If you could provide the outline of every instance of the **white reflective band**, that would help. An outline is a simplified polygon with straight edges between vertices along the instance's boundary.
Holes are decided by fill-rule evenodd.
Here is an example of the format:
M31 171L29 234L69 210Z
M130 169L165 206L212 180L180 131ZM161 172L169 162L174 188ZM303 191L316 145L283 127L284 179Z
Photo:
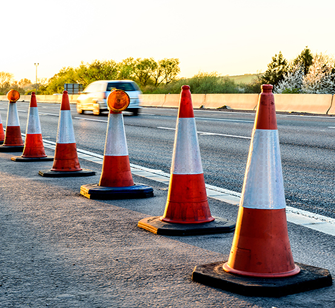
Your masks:
M199 174L203 173L201 161L200 151L198 141L195 119L193 118L179 118L177 124L172 161L171 170L172 174Z
M29 134L41 134L41 129L38 111L38 108L36 107L30 107L29 110L27 126L26 133Z
M116 114L109 114L108 124L105 145L105 156L128 156L128 151L125 132L124 126L123 117L122 113L118 113Z
M75 143L75 139L73 125L72 121L71 112L70 110L60 110L60 114L58 126L57 139L57 143L67 144L71 143Z
M286 207L282 171L278 134L278 130L266 130L254 129L252 135L248 159L246 169L240 205L246 208L263 209L282 209Z
M0 117L0 124L2 124L1 114Z
M17 108L17 104L15 103L9 103L7 118L7 126L20 126L18 114Z

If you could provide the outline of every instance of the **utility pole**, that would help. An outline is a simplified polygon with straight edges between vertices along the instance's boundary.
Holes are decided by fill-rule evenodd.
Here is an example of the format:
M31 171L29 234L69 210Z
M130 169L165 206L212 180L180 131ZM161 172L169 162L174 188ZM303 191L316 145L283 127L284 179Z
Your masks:
M36 85L35 83L36 89L36 96L37 94L37 68L39 64L40 63L34 63L34 64L36 67Z

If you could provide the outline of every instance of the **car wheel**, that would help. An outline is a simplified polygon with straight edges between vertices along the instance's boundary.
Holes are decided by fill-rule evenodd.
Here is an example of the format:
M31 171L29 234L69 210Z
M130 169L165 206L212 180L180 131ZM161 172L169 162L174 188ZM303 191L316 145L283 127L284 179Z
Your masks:
M138 116L139 114L139 109L133 109L132 114L133 112L133 116Z
M99 105L95 105L93 110L93 114L98 116L101 115L100 105L99 107Z
M77 112L78 114L82 114L83 112L81 105L78 101L76 105Z

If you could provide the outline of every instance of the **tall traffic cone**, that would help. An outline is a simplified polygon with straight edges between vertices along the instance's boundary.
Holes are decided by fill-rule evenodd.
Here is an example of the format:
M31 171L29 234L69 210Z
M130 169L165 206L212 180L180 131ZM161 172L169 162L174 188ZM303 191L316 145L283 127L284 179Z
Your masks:
M0 152L23 152L23 143L20 126L18 114L17 107L16 103L20 96L19 92L15 90L10 90L7 95L9 102L8 106L7 121L5 138L3 143L0 147Z
M37 105L35 92L32 92L31 96L29 112L28 113L28 119L27 124L25 141L24 148L22 156L16 156L11 158L11 160L16 161L22 162L41 161L48 161L53 160L53 157L48 157L45 153L42 137L41 128Z
M138 224L138 226L154 233L176 235L215 233L219 233L233 231L235 224L225 219L216 218L212 217L208 203L203 171L202 167L193 108L191 96L190 87L185 84L182 88L180 101L179 112L177 121L169 187L168 195L164 215L161 217L151 217L141 220Z
M122 110L125 110L129 104L130 100L128 94L121 90L115 90L110 93L107 99L108 106L110 110L109 114L103 162L102 173L100 179L99 184L89 184L81 186L80 193L87 198L96 199L123 199L136 198L153 197L153 190L151 187L140 184L135 185L131 173L126 139L123 120Z
M0 145L3 144L5 137L3 126L1 116L0 114Z
M323 269L316 270L306 265L294 263L288 235L286 216L286 207L279 144L274 98L272 91L272 85L263 85L256 115L247 164L235 232L228 262L219 262L196 267L193 273L193 280L239 293L248 295L261 296L279 296L303 291L329 285L330 273ZM301 275L297 275L301 271L305 273Z
M53 166L51 170L45 170L39 171L39 175L47 177L66 177L87 176L96 175L93 171L81 168L79 162L77 152L73 126L69 100L67 91L64 91L63 93L60 111L56 144L54 161L53 162Z

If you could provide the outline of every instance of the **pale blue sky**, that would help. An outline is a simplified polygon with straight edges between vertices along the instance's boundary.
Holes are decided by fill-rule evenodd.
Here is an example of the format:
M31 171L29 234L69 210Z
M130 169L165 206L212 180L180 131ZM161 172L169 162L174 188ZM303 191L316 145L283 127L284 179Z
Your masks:
M212 0L203 1L191 0L118 0L66 0L12 0L1 3L2 44L0 63L0 71L13 73L16 80L23 78L35 80L35 68L34 63L38 62L38 78L50 78L63 67L77 67L81 61L88 62L95 60L114 60L118 62L128 57L161 59L166 58L180 58L181 76L190 77L200 72L217 72L222 75L235 75L265 71L273 55L281 51L288 60L293 59L308 45L312 52L323 52L331 56L335 55L334 22L335 1L285 0L278 1Z

